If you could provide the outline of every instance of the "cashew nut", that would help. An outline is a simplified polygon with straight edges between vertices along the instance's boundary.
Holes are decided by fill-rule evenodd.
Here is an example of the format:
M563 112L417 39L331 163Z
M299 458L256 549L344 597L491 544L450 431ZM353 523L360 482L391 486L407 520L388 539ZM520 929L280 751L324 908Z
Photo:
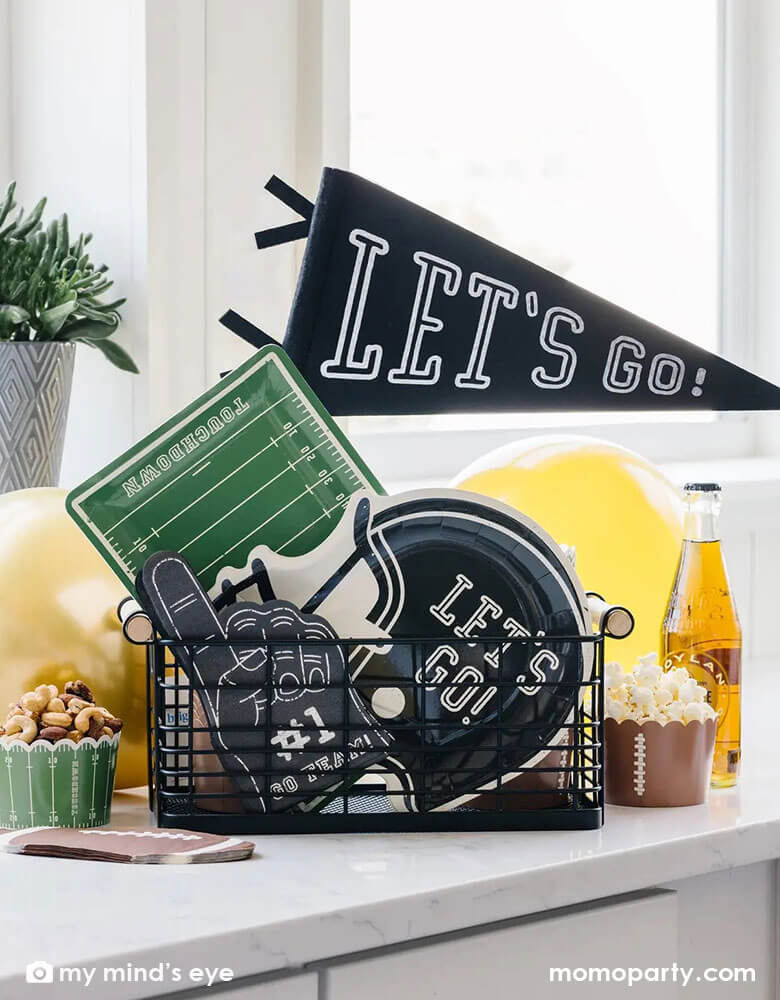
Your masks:
M19 704L21 708L34 713L39 714L45 710L48 703L51 699L49 690L47 685L41 685L33 692L26 692L20 699Z
M108 727L104 726L101 731L100 736L108 736L109 738L113 738L114 734L112 730Z
M59 713L64 713L66 710L65 704L60 697L55 697L51 699L46 707L46 711L50 713L56 712Z
M105 719L102 709L95 706L90 706L81 710L75 718L74 722L75 728L82 733L86 733L90 727L90 722L93 718L99 720L101 727Z
M11 718L5 726L6 738L18 734L17 739L30 744L36 737L38 730L37 724L30 717L22 715L18 715Z
M41 716L41 722L45 727L56 726L68 729L71 723L71 716L65 712L44 712Z
M84 701L84 700L74 696L68 701L67 709L71 714L76 715L85 708L92 707L92 703Z
M78 743L82 738L82 733L75 730L70 730L67 734L67 738L73 742Z

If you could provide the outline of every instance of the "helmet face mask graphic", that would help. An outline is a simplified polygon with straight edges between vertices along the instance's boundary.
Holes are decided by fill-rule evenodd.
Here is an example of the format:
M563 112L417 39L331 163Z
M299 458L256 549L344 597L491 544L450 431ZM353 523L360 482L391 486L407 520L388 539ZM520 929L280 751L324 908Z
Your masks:
M378 640L349 645L349 676L367 706L375 711L393 742L386 765L396 772L391 799L396 808L424 811L464 804L480 789L492 788L520 767L533 766L563 739L578 705L577 685L591 677L593 646L555 638L590 633L590 618L582 588L562 550L539 526L512 509L473 494L448 490L411 492L391 497L357 495L327 541L308 555L289 559L258 546L243 569L224 568L213 593L217 606L252 594L258 576L273 593L325 618L341 638ZM502 637L527 636L528 642L495 641ZM499 721L503 735L499 748L496 728ZM418 639L412 644L387 640Z

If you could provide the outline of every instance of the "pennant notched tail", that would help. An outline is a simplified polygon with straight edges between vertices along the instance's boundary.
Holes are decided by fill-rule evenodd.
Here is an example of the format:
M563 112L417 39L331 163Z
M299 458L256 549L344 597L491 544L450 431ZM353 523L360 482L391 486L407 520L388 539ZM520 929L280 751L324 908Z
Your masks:
M254 234L257 248L263 249L306 238L309 232L314 206L310 201L274 174L265 185L266 190L292 210L302 217L302 221L259 231Z
M258 350L268 345L277 343L272 337L230 308L220 318L219 323Z

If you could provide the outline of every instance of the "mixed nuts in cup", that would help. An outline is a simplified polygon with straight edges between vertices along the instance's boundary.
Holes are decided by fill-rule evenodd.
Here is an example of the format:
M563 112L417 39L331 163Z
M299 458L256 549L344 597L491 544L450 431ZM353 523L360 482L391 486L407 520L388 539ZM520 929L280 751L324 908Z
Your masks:
M67 739L78 744L85 736L96 740L103 736L112 737L121 731L123 723L105 708L97 705L91 690L83 680L67 681L62 694L54 684L42 684L21 696L18 701L10 704L5 723L0 728L0 737L4 746L15 740L30 744L39 741L54 743Z
M109 822L118 749L123 722L97 702L85 681L75 680L67 683L61 693L55 684L41 684L12 703L0 731L0 828L15 829L45 826L74 828L100 826Z

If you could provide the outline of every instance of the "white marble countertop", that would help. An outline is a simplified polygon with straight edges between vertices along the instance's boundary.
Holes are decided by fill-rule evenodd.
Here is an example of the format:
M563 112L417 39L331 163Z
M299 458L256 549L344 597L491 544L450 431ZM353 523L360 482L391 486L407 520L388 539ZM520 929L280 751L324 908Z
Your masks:
M0 995L6 1000L29 996L24 980L24 965L41 958L58 966L153 966L165 961L182 968L209 966L231 967L237 977L297 967L306 963L621 893L723 869L780 857L780 756L773 713L780 702L780 664L762 664L762 685L748 685L745 703L744 769L738 789L713 792L707 805L684 809L652 810L609 808L605 827L600 831L458 834L286 836L259 837L257 855L247 862L197 866L129 866L0 855ZM117 827L149 823L144 795L131 792L116 796L113 820ZM146 997L164 992L158 984L111 986L111 997ZM90 995L79 986L58 986L58 998Z

